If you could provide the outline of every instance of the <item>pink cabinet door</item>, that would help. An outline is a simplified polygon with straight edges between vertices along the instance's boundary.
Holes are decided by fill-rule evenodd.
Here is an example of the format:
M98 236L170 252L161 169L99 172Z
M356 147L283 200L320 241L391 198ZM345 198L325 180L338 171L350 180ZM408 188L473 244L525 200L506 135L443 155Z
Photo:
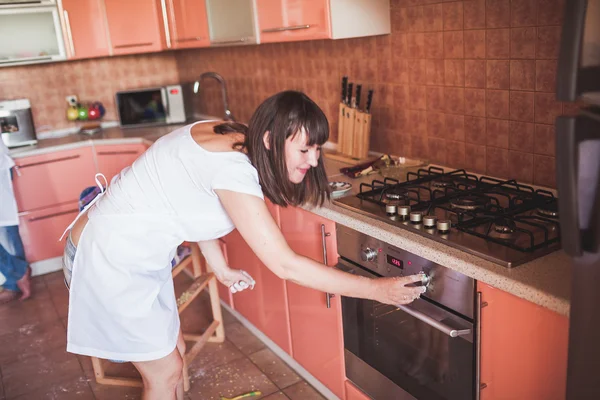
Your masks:
M351 382L348 380L345 381L346 396L346 400L370 400L371 398L364 393L359 389Z
M104 0L108 25L113 52L116 55L124 54L145 53L163 50L164 27L162 16L162 4L160 0Z
M314 376L340 398L344 398L344 387L345 375L344 368L341 305L339 295L330 299L330 308L327 308L325 293L288 282L287 285L293 357ZM288 243L295 252L323 263L322 225L325 227L325 243L327 251L327 265L334 266L337 261L337 252L335 223L299 208L281 208L281 228Z
M313 0L309 1L297 0L257 0L257 8L259 21L260 35L261 43L295 41L321 39L331 38L331 28L329 0Z
M106 21L104 17L104 4L102 0L62 0L63 19L65 34L65 43L70 59L79 59L105 56L109 55L109 47Z
M478 291L482 293L482 301L488 304L482 308L481 319L481 382L487 386L481 392L481 400L512 399L531 399L564 400L566 391L567 356L568 350L568 318L485 284L478 283Z
M59 238L67 227L78 214L78 201L29 212L20 213L19 221L20 227L20 234L23 241L26 257L29 262L34 262L60 256L62 255L65 243L64 240L59 243Z
M131 145L106 145L96 146L96 158L98 165L98 172L104 174L108 181L108 182L124 168L132 165L135 160L146 150L146 145L142 144L133 144Z
M210 43L206 5L204 1L194 0L168 0L169 8L169 29L171 33L172 48L186 48L209 47Z
M29 211L48 207L68 202L77 201L81 192L87 187L94 185L95 170L91 146L79 149L62 151L36 156L21 158L15 160L17 168L13 181L14 189L19 211Z

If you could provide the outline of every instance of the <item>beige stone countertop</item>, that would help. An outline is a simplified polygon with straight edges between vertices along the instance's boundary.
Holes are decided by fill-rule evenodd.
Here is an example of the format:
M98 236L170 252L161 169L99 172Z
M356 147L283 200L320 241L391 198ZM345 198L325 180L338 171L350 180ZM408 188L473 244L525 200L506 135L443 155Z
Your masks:
M331 203L321 208L308 210L342 225L346 226L459 272L487 284L549 309L565 316L569 314L571 279L570 258L561 250L552 253L522 265L510 269L402 229L378 220L368 217ZM369 182L381 176L373 175L357 179L349 178L339 173L339 169L347 165L338 161L326 159L327 174L330 181L346 181L353 185L352 191L345 195L357 194L361 182Z
M320 208L310 210L314 213L432 261L462 273L477 280L564 315L568 315L571 283L570 258L562 251L558 251L512 269L506 268L483 259L396 227L330 203ZM37 145L12 149L9 154L14 158L38 155L92 145L100 142L104 144L152 143L160 137L184 125L169 125L167 126L123 129L118 127L104 129L94 135L72 134L64 137L40 140ZM348 165L331 159L326 159L325 167L330 181L344 181L352 183L353 188L347 195L355 194L358 190L361 182L369 182L378 176L373 175L357 179L352 179L340 174L339 169Z

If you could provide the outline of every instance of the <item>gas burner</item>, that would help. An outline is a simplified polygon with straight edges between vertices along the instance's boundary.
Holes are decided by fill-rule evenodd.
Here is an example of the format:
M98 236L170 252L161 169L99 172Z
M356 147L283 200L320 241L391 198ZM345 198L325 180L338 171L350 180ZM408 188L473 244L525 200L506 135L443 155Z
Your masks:
M393 201L404 200L408 198L408 190L403 188L389 188L388 190L384 191L383 196L384 199Z
M431 186L442 189L445 188L452 187L456 187L455 183L450 179L444 178L440 178L433 181L432 180Z
M507 240L509 239L513 239L517 230L516 224L513 220L504 218L500 218L495 221L492 225L492 229L494 230L493 236L497 237L499 239L503 239Z
M488 204L490 200L484 197L472 196L469 195L465 196L461 196L451 200L450 201L451 206L458 209L462 210L469 211L475 210L483 208Z
M538 215L545 217L558 218L559 216L558 208L556 202L551 202L553 203L546 204L536 209Z

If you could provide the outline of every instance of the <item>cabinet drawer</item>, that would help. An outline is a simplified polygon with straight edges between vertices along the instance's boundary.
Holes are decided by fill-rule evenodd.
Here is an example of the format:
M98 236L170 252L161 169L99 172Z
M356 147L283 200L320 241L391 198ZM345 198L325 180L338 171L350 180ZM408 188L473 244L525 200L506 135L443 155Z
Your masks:
M104 174L109 183L113 177L118 174L126 167L131 166L136 159L146 150L146 146L143 144L134 144L130 145L111 145L97 146L95 147L98 172Z
M13 181L15 195L19 211L30 211L45 208L72 201L78 200L80 194L86 187L94 185L95 169L92 156L92 147L87 147L79 149L64 151L19 159L15 160L17 168Z
M30 212L20 213L19 217L20 225L20 232L24 246L26 257L29 262L34 262L50 258L61 256L63 252L65 241L59 241L60 237L66 228L76 217L78 213L78 202L71 202L69 203Z

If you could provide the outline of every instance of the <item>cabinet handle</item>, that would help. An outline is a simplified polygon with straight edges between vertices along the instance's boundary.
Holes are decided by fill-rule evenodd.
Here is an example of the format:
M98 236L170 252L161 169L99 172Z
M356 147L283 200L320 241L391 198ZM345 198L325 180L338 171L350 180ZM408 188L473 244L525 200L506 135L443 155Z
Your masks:
M63 13L66 27L68 42L69 40L69 45L71 52L71 56L75 58L75 52L74 45L71 28L68 11L63 9Z
M100 152L96 153L99 155L117 155L134 154L138 154L138 152L134 150L130 150L132 151L112 151Z
M37 221L55 217L58 216L74 213L78 213L80 211L77 209L72 209L74 210L70 210L62 212L51 214L39 217L30 218L29 221L30 222L35 222Z
M196 37L194 38L190 38L176 39L177 42L185 42L196 41L200 41L206 39L203 37Z
M331 233L325 232L325 225L321 223L321 237L322 241L323 259L323 264L327 266L327 252L326 237L332 236L331 235ZM331 308L331 298L335 296L334 295L329 293L325 293L326 297L326 300L327 308Z
M242 38L233 40L217 41L211 41L212 44L227 44L242 43L247 41L249 39L245 38Z
M262 33L273 33L287 31L301 30L308 29L312 26L310 24L307 24L303 25L298 25L286 27L281 27L266 29L262 30Z
M165 0L161 0L161 7L163 19L164 28L165 32L166 43L168 48L171 48L171 38L170 34L168 18L166 6L166 2Z
M150 42L147 42L143 43L136 43L132 44L118 45L114 46L114 48L129 48L133 47L150 46L154 44L155 43Z
M488 386L485 383L481 384L481 314L482 308L486 307L488 303L482 301L482 293L478 291L476 295L475 320L476 339L475 370L475 400L480 400L480 391Z
M18 166L19 169L21 169L35 166L47 164L56 162L60 162L75 159L80 158L80 155L76 155L72 156L66 157L56 159L38 162L36 163L26 164Z

